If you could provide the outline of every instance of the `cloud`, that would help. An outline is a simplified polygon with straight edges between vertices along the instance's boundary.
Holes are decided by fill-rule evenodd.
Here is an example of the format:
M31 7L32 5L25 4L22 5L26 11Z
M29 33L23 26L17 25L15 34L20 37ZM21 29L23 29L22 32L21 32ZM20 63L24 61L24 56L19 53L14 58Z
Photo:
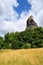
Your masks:
M19 4L18 4L17 0L0 0L0 35L2 35L6 33L6 32L10 32L15 30L16 32L17 27L14 22L15 22L18 17L19 14L13 9L13 5L14 7L18 7Z
M43 1L41 0L28 0L29 3L30 1L31 6L31 10L34 10L32 11L36 13L43 9Z
M17 12L14 10L13 11L13 6L17 7L19 4L18 5L17 0L0 0L0 21L6 19L7 17L8 20L12 20L18 16Z
M31 11L33 15L34 13L35 17L36 20L34 21L36 21L38 25L43 27L43 0L28 0L28 4L29 2L31 4L31 8L30 13Z
M19 19L16 19L15 23L14 21L8 21L4 20L3 22L0 22L0 33L1 35L7 33L8 32L12 32L21 31L25 30L26 26L26 22L28 15L28 13L26 12L22 12Z

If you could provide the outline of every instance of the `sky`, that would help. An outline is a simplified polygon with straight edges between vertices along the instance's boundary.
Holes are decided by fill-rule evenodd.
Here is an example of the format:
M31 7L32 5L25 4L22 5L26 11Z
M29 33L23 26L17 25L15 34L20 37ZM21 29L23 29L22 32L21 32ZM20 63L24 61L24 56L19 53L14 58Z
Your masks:
M26 27L26 22L29 16L31 15L35 18L34 19L38 26L39 26L43 27L43 0L0 0L0 36L4 36L7 32L13 32L20 31L24 31Z
M31 4L29 2L29 5L27 0L18 0L16 1L20 4L19 5L18 7L14 7L14 8L17 12L18 14L19 12L19 16L22 12L23 11L27 11L31 8Z

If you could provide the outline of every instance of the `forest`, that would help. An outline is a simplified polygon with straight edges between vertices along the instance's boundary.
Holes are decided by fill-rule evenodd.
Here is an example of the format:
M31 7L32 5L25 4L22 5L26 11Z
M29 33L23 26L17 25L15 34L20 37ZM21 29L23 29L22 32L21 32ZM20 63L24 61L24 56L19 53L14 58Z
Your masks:
M10 32L8 32L3 36L5 37L0 37L0 49L22 49L35 48L43 48L43 28L41 27L37 27L35 28L29 28L24 30L26 31L18 32L13 33L15 32L8 33Z

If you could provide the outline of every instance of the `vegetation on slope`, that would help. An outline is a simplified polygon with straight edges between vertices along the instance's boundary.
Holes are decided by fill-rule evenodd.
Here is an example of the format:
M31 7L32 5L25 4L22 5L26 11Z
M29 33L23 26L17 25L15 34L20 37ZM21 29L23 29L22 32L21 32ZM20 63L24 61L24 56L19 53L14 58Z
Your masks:
M41 49L28 49L16 50L2 50L0 53L0 65L43 65L43 48L39 48Z
M0 49L17 49L30 48L36 48L43 47L43 28L39 27L35 28L31 28L27 29L26 30L22 32L18 32L14 33L15 32L5 34L4 39L1 37L0 38Z

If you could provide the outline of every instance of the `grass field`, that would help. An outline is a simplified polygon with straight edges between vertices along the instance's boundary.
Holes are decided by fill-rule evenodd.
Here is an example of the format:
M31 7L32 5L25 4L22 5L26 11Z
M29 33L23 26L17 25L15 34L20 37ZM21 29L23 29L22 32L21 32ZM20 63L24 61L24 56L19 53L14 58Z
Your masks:
M37 49L27 49L15 50L0 50L0 65L43 65L43 48L39 48Z

